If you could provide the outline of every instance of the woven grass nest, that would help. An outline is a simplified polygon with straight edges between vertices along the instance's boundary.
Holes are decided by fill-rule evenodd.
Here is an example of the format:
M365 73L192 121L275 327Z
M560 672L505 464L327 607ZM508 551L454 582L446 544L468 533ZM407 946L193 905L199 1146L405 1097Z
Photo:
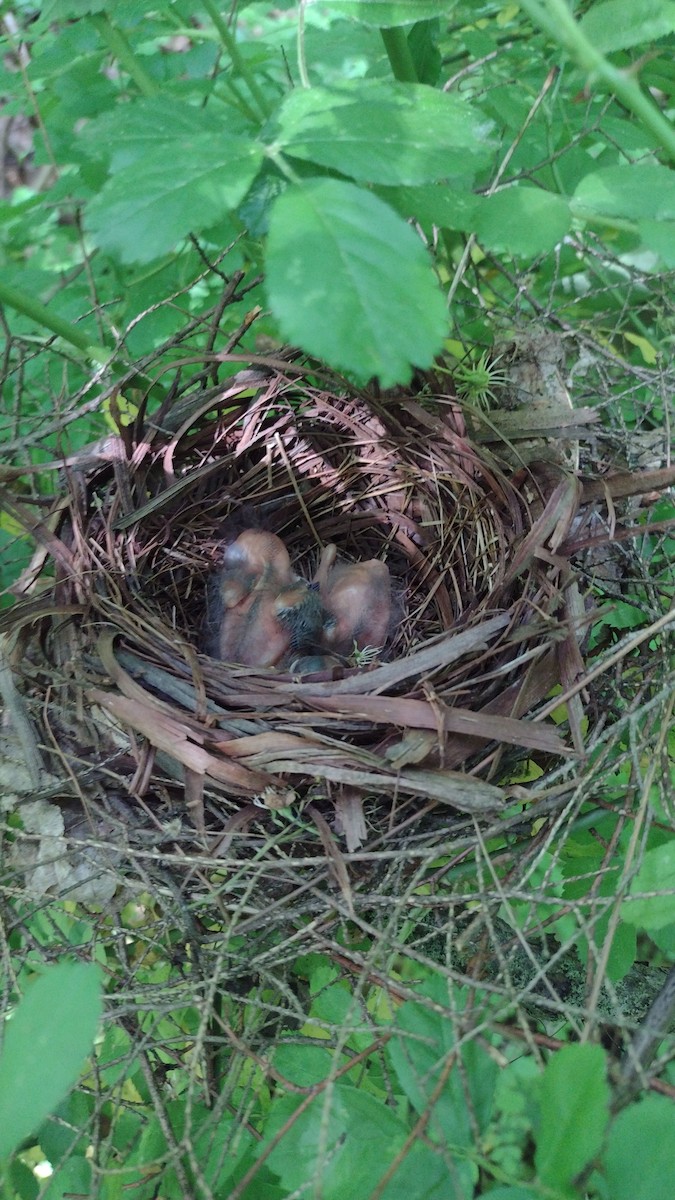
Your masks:
M506 466L506 448L527 432L523 411L509 413L508 436L459 405L443 372L419 377L412 388L383 396L355 390L323 370L274 359L207 388L204 373L150 416L142 405L135 423L73 460L63 472L65 495L55 532L42 531L43 548L55 562L56 581L50 593L15 606L11 617L20 634L21 686L40 736L44 788L69 816L64 831L121 850L121 840L149 832L208 860L254 852L257 837L287 813L299 853L325 854L336 898L351 904L355 874L345 861L440 828L449 832L493 826L522 802L521 792L502 783L523 756L544 766L580 749L577 679L583 670L582 643L588 624L566 550L579 519L582 487L560 452L548 462ZM251 526L272 531L284 540L298 575L311 580L323 546L334 544L341 562L381 559L389 567L394 599L390 636L380 653L309 674L219 661L205 652L207 590L227 544ZM93 856L59 880L65 895L105 899L116 885L121 860ZM569 743L552 722L543 701L557 685L569 695ZM567 416L566 440L585 418Z

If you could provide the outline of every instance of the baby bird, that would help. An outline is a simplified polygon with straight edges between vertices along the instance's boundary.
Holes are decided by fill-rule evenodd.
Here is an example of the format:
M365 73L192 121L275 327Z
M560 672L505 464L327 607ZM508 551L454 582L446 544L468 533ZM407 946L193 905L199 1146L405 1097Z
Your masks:
M392 611L391 582L388 567L379 560L373 559L353 564L336 564L336 547L328 544L323 551L316 575L321 600L329 618L324 628L324 648L348 657L356 649L383 646L390 630Z
M322 673L326 672L342 665L340 659L332 655L326 654L315 654L311 655L303 655L290 661L289 669L292 673L303 675Z
M209 606L210 623L213 630L211 653L224 660L251 666L278 666L288 655L313 651L321 641L325 614L318 592L292 572L290 558L283 542L275 535L265 531L246 530L225 551L222 569Z
M303 580L294 585L279 591L270 588L254 590L238 604L224 611L220 631L218 656L225 660L251 666L280 666L288 655L312 649L321 637L324 615L318 595L310 590Z
M284 543L278 536L266 531L250 529L242 532L236 540L225 549L221 577L221 592L226 608L237 604L253 591L277 587L278 590L295 582L287 549Z

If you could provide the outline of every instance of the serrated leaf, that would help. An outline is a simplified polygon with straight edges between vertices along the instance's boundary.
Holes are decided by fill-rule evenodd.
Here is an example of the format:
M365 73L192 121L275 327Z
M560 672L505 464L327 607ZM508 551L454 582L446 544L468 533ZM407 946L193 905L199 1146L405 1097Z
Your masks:
M197 232L221 219L243 199L259 168L263 155L262 146L245 138L203 133L194 137L179 136L173 142L147 154L141 170L136 163L117 171L88 206L85 225L100 247L119 256L125 262L148 262L169 251L190 232Z
M345 16L352 17L372 27L390 27L411 24L437 16L448 16L454 5L454 0L378 0L331 0L330 8ZM310 3L317 3L321 0L310 0Z
M455 1048L455 1037L452 1023L442 1011L448 1004L447 983L439 977L432 977L421 989L441 1010L435 1011L422 1001L407 1001L397 1012L395 1022L395 1034L388 1044L387 1053L398 1081L416 1112L425 1115L427 1131L431 1137L453 1146L469 1146L474 1142L475 1124L482 1131L488 1126L492 1111L497 1073L497 1066L477 1042L466 1043L461 1050L461 1066L451 1060L460 1053ZM451 1068L441 1092L437 1094L440 1073L446 1070L449 1060Z
M474 1193L473 1176L476 1172L468 1162L457 1162L453 1164L451 1190L449 1190L449 1174L448 1167L442 1156L419 1140L413 1144L400 1162L396 1171L389 1179L381 1195L381 1200L470 1200ZM381 1175L390 1168L388 1164L381 1163ZM343 1200L343 1196L336 1196L333 1200Z
M350 1184L345 1194L367 1194L377 1184L381 1170L371 1168L363 1175L364 1144L358 1155L354 1153L360 1135L364 1136L364 1117L374 1120L370 1136L382 1139L380 1154L386 1157L405 1136L404 1127L395 1114L371 1096L343 1083L338 1083L327 1095L323 1105L320 1097L300 1114L267 1157L268 1166L279 1176L284 1187L293 1190L306 1184L316 1171L321 1171L323 1197L335 1195L335 1186ZM298 1097L287 1096L273 1102L265 1130L265 1140L271 1140L289 1121L298 1106ZM354 1123L358 1112L360 1120Z
M597 3L580 18L580 27L596 49L604 53L625 49L644 43L651 43L675 31L675 2L671 0L640 0L639 5L633 0L606 0L602 3Z
M621 906L621 919L647 931L658 930L675 924L675 841L671 840L646 852L630 889L631 895L626 897ZM639 893L647 893L644 898L639 898Z
M223 134L225 120L232 121L229 115L185 103L169 95L163 95L161 99L138 98L128 103L116 105L113 109L86 124L78 136L77 144L89 158L109 160L112 171L116 171L163 149L170 154L177 139L208 134L215 141ZM227 133L239 132L228 127Z
M446 305L435 281L424 246L409 226L380 199L350 183L325 178L290 187L272 206L267 257L267 289L269 301L283 336L364 382L377 375L385 387L410 379L412 366L428 367L440 349L447 329Z
M104 11L107 6L107 0L45 0L41 7L41 17L43 21L64 21Z
M529 257L548 252L564 238L572 223L568 203L561 197L531 186L521 185L506 189L494 195L477 199L474 210L474 230L482 246L500 253L505 252L518 256Z
M675 220L675 173L664 166L632 163L622 167L608 167L586 175L577 187L572 200L572 210L582 216L593 214L639 220L649 218L657 220Z
M366 1197L376 1188L404 1145L408 1131L403 1123L384 1101L340 1081L324 1096L320 1096L295 1119L294 1114L299 1105L298 1097L288 1096L273 1101L260 1150L267 1155L267 1164L279 1177L286 1192L304 1188L311 1179L321 1177L321 1200L343 1200L347 1197ZM415 1195L415 1200L448 1200L448 1172L444 1161L423 1145L415 1145L402 1159L401 1164L382 1192L382 1200L399 1200L403 1196ZM286 1124L287 1129L268 1155L269 1144ZM470 1197L471 1189L462 1192L453 1189L452 1195ZM456 1180L466 1174L462 1162L455 1174Z
M464 178L489 160L492 148L489 138L494 124L461 99L421 84L384 84L359 82L355 87L298 89L291 93L282 106L279 115L279 147L294 156L317 163L363 181L385 185L415 185L453 177L459 173Z
M333 1058L332 1050L321 1046L303 1042L299 1045L277 1045L274 1054L274 1067L284 1078L299 1086L310 1087L323 1081L329 1076Z
M650 1097L632 1105L616 1117L610 1129L604 1160L604 1171L612 1200L671 1200L673 1192L673 1145L675 1141L675 1111L671 1101L663 1097Z
M28 988L7 1026L0 1064L0 1160L12 1153L26 1137L36 1130L77 1080L85 1059L91 1049L102 1013L100 971L94 965L66 962L51 967Z
M471 232L474 224L474 214L480 198L468 190L462 191L450 187L446 184L432 184L414 188L377 188L373 190L407 219L412 218L420 224L425 231L431 231L434 226ZM468 188L468 180L464 181Z
M545 1068L540 1091L540 1117L536 1137L535 1163L541 1182L557 1189L565 1188L600 1150L609 1116L609 1088L606 1078L606 1054L600 1046L585 1044L567 1046L560 1050Z

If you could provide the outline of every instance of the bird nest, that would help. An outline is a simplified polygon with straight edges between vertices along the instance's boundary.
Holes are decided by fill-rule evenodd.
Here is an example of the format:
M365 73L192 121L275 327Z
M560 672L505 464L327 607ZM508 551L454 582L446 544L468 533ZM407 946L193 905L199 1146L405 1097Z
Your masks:
M352 911L354 887L383 869L380 858L427 837L460 839L521 818L524 790L513 782L519 760L546 766L580 749L579 679L587 619L567 551L585 499L568 457L584 412L546 420L548 441L532 440L533 413L504 412L507 431L457 401L443 372L418 379L415 388L382 397L356 391L325 372L280 360L237 373L217 387L204 387L204 375L149 415L143 402L132 424L66 463L55 522L38 527L41 566L51 557L56 577L48 592L14 606L9 620L20 634L13 654L40 748L41 809L22 808L24 827L34 838L25 866L34 889L105 901L152 844L178 864L192 855L200 866L251 857L276 838L291 842L295 859L323 857L332 901ZM218 616L209 606L227 548L250 528L282 538L300 586L312 590L322 553L334 553L343 566L375 560L387 564L391 590L385 645L293 664L291 654L269 666L218 659ZM565 733L550 720L555 688L569 701ZM64 846L80 838L87 851L66 854ZM356 605L367 609L373 598L356 590ZM264 886L272 894L285 886L270 876ZM58 806L56 825L45 813Z

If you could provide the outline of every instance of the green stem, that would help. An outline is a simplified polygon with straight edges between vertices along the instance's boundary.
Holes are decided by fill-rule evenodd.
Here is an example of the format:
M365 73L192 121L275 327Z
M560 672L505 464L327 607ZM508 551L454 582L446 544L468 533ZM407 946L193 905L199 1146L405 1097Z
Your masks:
M282 175L291 183L297 185L302 185L302 180L289 164L282 153L273 145L266 148L267 157L272 161Z
M118 60L133 80L141 93L147 98L151 98L157 95L159 89L140 63L131 46L122 32L113 24L105 13L91 14L90 20L114 57Z
M259 124L259 118L258 114L241 94L240 90L233 80L223 75L218 81L218 86L230 93L230 98L226 99L223 97L225 103L233 103L251 123L255 125ZM195 41L197 33L195 29L184 23L180 17L169 9L165 9L164 14L172 25L177 36L183 36ZM198 31L200 40L205 41L211 41L216 45L218 41L217 31L202 29Z
M606 86L644 126L657 138L670 158L675 162L675 128L643 92L635 78L612 65L592 44L574 18L565 0L522 0L522 6L529 14L532 20L566 50L582 69L599 78Z
M234 104L245 117L255 126L259 126L259 118L257 113L241 93L238 86L233 79L229 78L223 74L222 78L219 82L219 86L227 90L230 94L231 98L226 100L223 95L224 102Z
M399 28L391 29L381 28L380 32L389 60L394 78L402 82L419 82L418 76L405 31Z
M250 92L257 104L263 118L268 118L272 110L257 82L254 75L247 66L240 53L234 36L231 32L213 0L203 0L203 6L213 23L230 57L234 70L246 83Z
M300 0L298 12L297 53L298 73L302 87L307 88L311 86L307 69L305 39L305 0Z
M9 286L0 280L0 304L6 304L25 316L35 321L84 353L87 359L98 364L107 364L112 356L112 350L93 343L87 334L75 328L39 301L22 291Z

